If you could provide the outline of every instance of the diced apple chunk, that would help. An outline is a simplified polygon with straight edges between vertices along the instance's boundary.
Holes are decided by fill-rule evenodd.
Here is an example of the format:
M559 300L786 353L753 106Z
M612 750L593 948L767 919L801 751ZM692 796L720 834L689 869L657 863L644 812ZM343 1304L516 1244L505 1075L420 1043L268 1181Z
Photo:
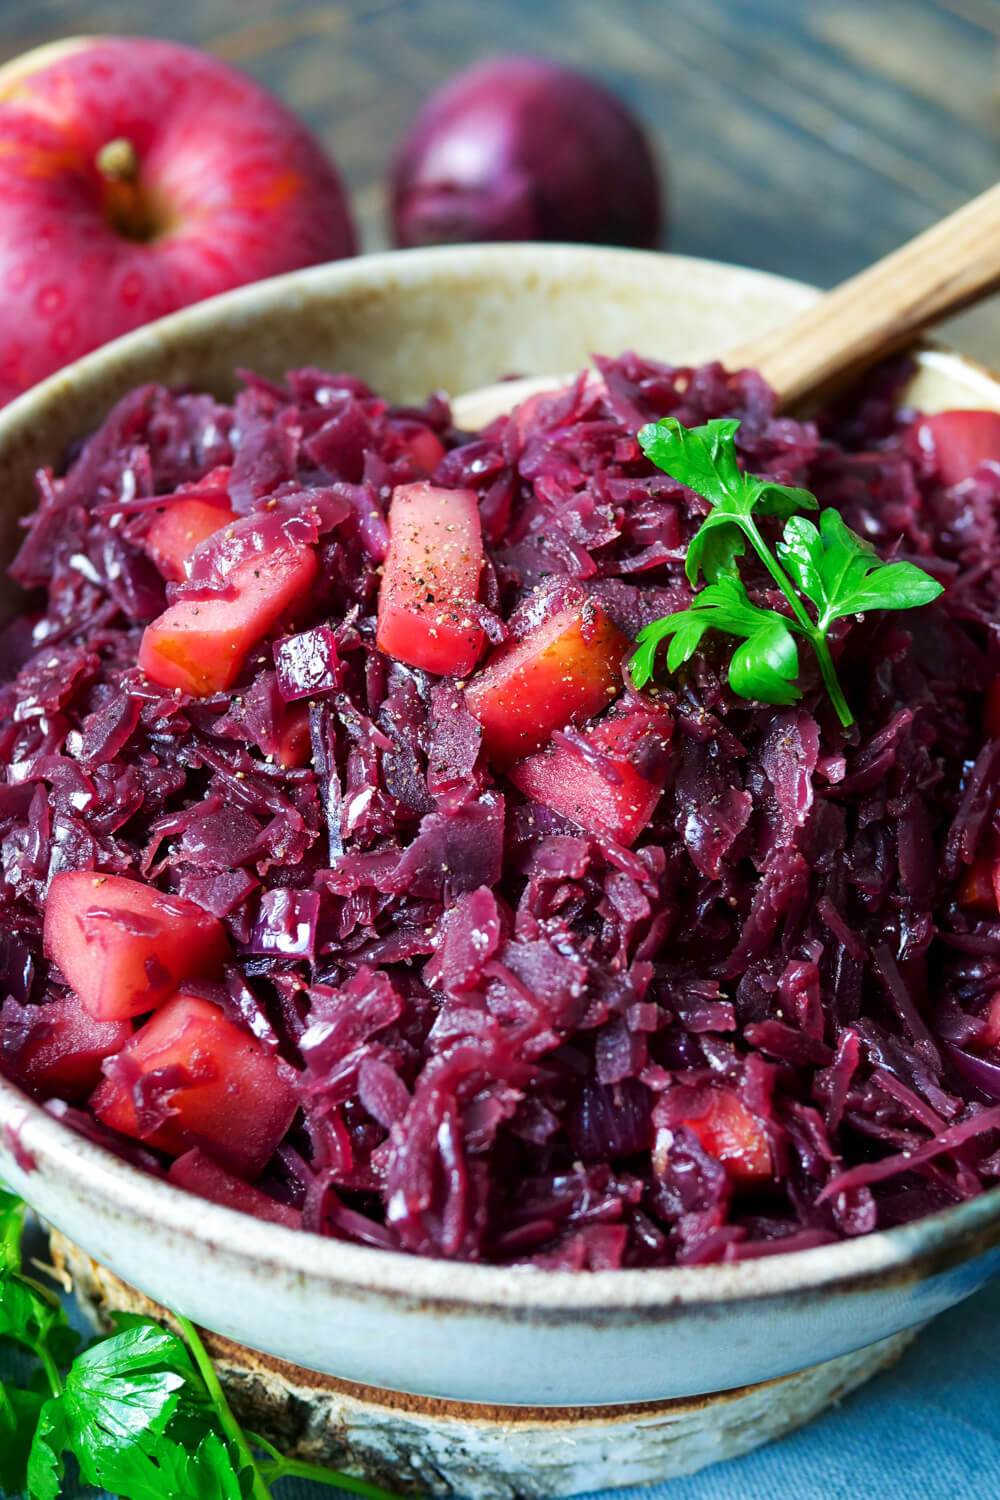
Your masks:
M167 689L177 689L195 696L208 696L233 686L250 651L309 590L318 571L315 553L310 545L286 541L236 564L227 574L225 591L217 596L180 597L144 630L137 661L150 680Z
M686 1119L682 1122L695 1133L706 1152L722 1163L733 1181L742 1184L749 1184L771 1178L773 1169L770 1147L763 1127L732 1089L720 1087L712 1089L707 1109L697 1117Z
M47 899L44 926L44 948L90 1015L97 1021L123 1020L155 1009L188 979L217 976L231 950L222 924L192 901L166 894L142 882L91 871L62 871L52 879Z
M477 498L472 490L450 490L419 482L395 488L388 516L390 540L379 592L377 646L383 652L406 664L443 676L464 676L474 668L486 641L475 614L483 554Z
M195 548L236 517L223 494L217 501L194 495L172 499L150 524L143 539L143 545L166 580L180 582L187 577L187 562Z
M622 690L621 663L631 643L596 604L588 603L558 611L518 641L500 647L464 690L468 708L481 724L487 755L501 767L543 748L555 730L591 718L608 705Z
M997 873L995 860L991 855L980 853L965 870L959 883L957 898L958 904L967 909L981 913L995 915L997 911L997 897L995 887Z
M97 1021L84 1007L77 995L59 995L37 1005L21 1006L9 997L0 1010L0 1029L22 1035L25 1040L12 1051L13 1066L16 1076L30 1088L45 1096L56 1095L65 1099L83 1099L100 1080L102 1060L122 1050L131 1038L134 1029L128 1020Z
M990 460L1000 463L1000 412L981 410L952 410L922 418L915 429L918 446L933 456L939 477L945 485L953 485L973 475L983 462Z
M220 1007L199 997L178 992L141 1028L121 1054L105 1066L106 1076L90 1099L93 1112L106 1125L176 1157L196 1146L236 1176L251 1178L259 1175L290 1126L297 1106L289 1069L251 1034L228 1019Z
M591 833L605 835L628 847L650 822L663 785L661 771L672 732L672 722L668 715L640 709L601 720L583 729L581 736L592 752L592 759L582 746L555 743L513 765L507 775L524 794L561 814Z

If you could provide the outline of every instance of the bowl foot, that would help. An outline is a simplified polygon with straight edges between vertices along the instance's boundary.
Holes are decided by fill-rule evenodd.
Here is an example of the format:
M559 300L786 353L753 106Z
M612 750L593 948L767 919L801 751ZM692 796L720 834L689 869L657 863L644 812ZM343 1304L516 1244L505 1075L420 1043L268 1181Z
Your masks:
M233 1408L243 1425L262 1434L284 1452L307 1461L359 1474L391 1490L474 1500L552 1500L590 1490L660 1482L742 1454L797 1429L896 1360L920 1329L910 1329L863 1349L775 1380L701 1396L630 1405L568 1408L498 1407L401 1394L324 1376L256 1352L209 1332L204 1339ZM109 1330L111 1313L125 1309L163 1319L165 1310L94 1261L62 1235L52 1233L52 1260L71 1274L78 1299L95 1325Z

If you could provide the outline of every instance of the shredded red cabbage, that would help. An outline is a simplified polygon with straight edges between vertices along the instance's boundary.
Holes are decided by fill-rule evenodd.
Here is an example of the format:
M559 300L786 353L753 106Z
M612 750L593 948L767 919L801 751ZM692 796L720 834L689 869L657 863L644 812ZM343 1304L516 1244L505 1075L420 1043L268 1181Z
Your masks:
M0 642L6 685L0 691L0 957L4 979L0 1063L11 1078L32 1081L24 1059L65 1008L66 986L41 949L47 883L65 868L133 875L194 900L225 923L237 957L224 980L193 987L296 1069L300 1113L260 1181L242 1186L199 1150L169 1172L194 1192L335 1238L433 1256L580 1269L729 1260L810 1246L911 1220L985 1190L1000 1178L1000 915L962 905L960 882L1000 829L1000 740L982 741L982 697L998 670L1000 466L944 488L898 401L907 367L888 366L816 423L776 416L773 394L756 373L665 367L633 356L597 361L604 384L578 382L473 435L456 432L445 400L394 408L352 377L295 370L283 388L249 375L233 404L145 386L124 399L57 477L46 470L13 575L33 596ZM746 468L812 490L882 551L916 559L948 585L942 600L919 611L842 622L835 643L839 674L858 723L846 736L811 675L801 705L777 710L732 697L725 684L726 642L713 638L659 695L674 721L658 810L632 849L591 834L522 795L486 762L461 686L395 663L374 650L375 609L393 485L423 477L478 493L487 548L481 612L495 641L567 584L581 585L627 634L689 601L682 560L705 504L646 463L634 436L640 425L669 413L688 425L735 414ZM303 511L304 534L318 535L319 581L293 623L252 656L233 691L200 700L155 688L135 666L141 629L173 597L141 543L154 503L225 465L243 547ZM103 1128L69 1086L50 1104L63 1120L156 1172L168 1159ZM275 752L283 712L308 709L306 764L285 770ZM157 1113L177 1080L139 1081L136 1108ZM590 743L570 729L562 750Z

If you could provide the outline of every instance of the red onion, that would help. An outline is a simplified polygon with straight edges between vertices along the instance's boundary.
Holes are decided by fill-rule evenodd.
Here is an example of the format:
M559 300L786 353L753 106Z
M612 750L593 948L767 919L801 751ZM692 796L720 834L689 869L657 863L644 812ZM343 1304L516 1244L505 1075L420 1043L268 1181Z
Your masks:
M656 166L644 133L621 102L602 85L540 57L516 56L491 61L466 70L431 98L419 112L395 158L392 174L392 222L396 243L403 247L446 242L531 239L654 247L660 238L661 210Z

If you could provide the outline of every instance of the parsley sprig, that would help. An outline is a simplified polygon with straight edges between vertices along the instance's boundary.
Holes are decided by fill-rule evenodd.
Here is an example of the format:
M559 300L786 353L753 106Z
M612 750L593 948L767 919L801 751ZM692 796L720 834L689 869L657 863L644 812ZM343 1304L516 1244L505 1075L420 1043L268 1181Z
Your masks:
M738 696L779 706L800 700L798 640L805 640L814 652L825 687L844 728L855 722L838 679L827 637L834 620L872 610L901 610L928 603L940 594L943 586L911 562L885 562L828 507L819 513L819 527L798 512L820 510L816 498L804 489L779 484L740 470L734 443L739 419L713 419L703 426L689 429L669 416L639 430L640 447L656 466L707 500L713 507L687 547L686 575L693 586L701 573L707 582L686 609L651 623L640 632L630 666L633 683L642 688L654 675L656 647L669 638L667 665L672 673L692 657L707 630L714 629L742 640L729 665L728 684ZM754 604L737 570L748 542L788 602L791 616ZM759 515L786 520L781 539L773 551L757 525Z
M21 1383L0 1383L0 1496L55 1500L62 1493L67 1453L75 1458L84 1483L131 1500L269 1500L273 1483L292 1474L376 1500L394 1500L388 1492L359 1479L284 1457L263 1439L243 1431L230 1408L197 1330L185 1319L177 1318L182 1337L148 1318L116 1314L116 1333L82 1347L56 1294L25 1273L20 1252L25 1211L23 1203L0 1187L0 1342L14 1345L34 1367Z

